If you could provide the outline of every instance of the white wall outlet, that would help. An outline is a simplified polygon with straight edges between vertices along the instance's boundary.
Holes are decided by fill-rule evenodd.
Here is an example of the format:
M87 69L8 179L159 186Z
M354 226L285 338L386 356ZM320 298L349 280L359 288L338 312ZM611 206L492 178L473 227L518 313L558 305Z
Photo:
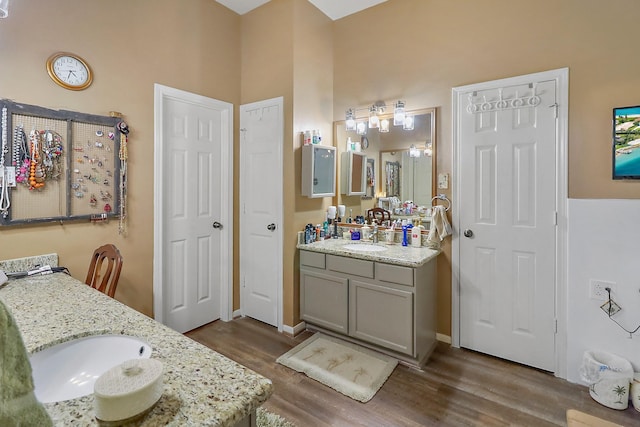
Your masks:
M449 174L447 173L439 173L438 176L438 189L448 189L449 187Z
M590 279L590 298L593 299L603 301L607 301L609 297L609 293L607 292L606 288L610 288L613 293L616 284L613 282L601 281L603 280Z

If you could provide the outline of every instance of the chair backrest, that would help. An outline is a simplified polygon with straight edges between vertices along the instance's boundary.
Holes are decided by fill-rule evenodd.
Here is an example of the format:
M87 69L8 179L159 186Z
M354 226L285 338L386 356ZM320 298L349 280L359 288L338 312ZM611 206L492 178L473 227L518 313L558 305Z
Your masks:
M122 267L123 259L118 249L112 244L106 244L96 249L93 253L85 282L86 284L111 297L114 296Z
M382 225L384 221L390 220L391 216L390 212L382 208L374 208L367 211L367 219L371 224L375 221L378 225Z

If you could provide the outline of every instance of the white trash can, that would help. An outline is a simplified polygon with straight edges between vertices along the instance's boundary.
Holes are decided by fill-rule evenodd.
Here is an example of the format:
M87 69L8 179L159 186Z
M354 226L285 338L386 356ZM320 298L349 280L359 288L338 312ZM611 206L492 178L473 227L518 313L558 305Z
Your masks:
M589 391L592 398L599 403L613 409L623 410L628 408L630 383L633 381L634 373L631 363L627 360L616 355L600 351L586 351L583 356L583 360L580 372L582 379L589 384Z

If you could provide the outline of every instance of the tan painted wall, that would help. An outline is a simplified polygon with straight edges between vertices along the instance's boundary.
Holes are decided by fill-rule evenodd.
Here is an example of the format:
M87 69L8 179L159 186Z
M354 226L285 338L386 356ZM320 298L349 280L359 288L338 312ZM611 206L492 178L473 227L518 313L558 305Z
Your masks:
M615 106L638 105L639 59L634 53L634 0L547 0L514 2L507 0L393 0L332 23L312 6L297 0L275 0L241 17L212 0L190 0L189 5L167 0L114 0L108 3L76 0L12 2L10 19L0 21L0 97L45 107L104 114L113 109L123 112L132 130L130 140L129 237L118 237L116 221L103 225L75 223L0 229L0 259L55 251L76 277L83 278L91 250L107 240L119 246L126 260L116 298L149 315L152 311L153 201L153 83L160 83L236 104L235 141L239 130L238 105L279 96L284 96L286 146L292 141L291 150L285 150L283 175L285 180L284 322L291 327L298 323L298 281L295 234L306 222L321 222L330 199L311 200L300 196L300 162L298 132L307 128L321 128L325 142L333 145L331 121L344 119L342 114L348 106L365 106L377 100L406 99L408 108L437 107L438 171L451 173L451 87L563 67L570 68L569 195L574 198L640 198L640 183L611 181L609 149L611 109ZM97 77L87 91L70 93L52 84L43 64L51 53L61 50L76 52L90 62ZM438 261L439 333L450 334L451 276L449 244ZM234 305L238 309L238 265L236 261ZM234 175L238 183L238 145L234 151ZM235 187L235 220L238 224L238 191ZM35 24L56 22L51 31ZM234 255L237 261L238 241L234 241Z
M640 58L633 53L637 21L632 11L638 6L635 0L617 0L610 2L594 0L561 0L520 1L500 0L390 0L385 3L337 21L335 25L334 90L334 120L344 119L341 113L349 106L364 106L379 100L406 99L408 108L438 107L438 171L451 173L451 88L458 86L547 70L568 67L570 72L569 139L569 196L573 198L640 198L640 182L615 182L611 180L611 116L613 107L639 104ZM451 255L448 243L438 261L438 332L449 335L451 330Z
M0 229L0 259L54 252L59 254L60 264L68 267L74 277L84 281L91 253L95 248L108 241L117 245L125 259L116 298L145 314L151 315L153 304L152 284L153 248L153 107L154 82L237 104L240 98L240 17L212 0L190 0L187 8L183 2L164 0L112 0L108 2L76 0L32 0L11 2L9 18L0 21L0 97L54 109L62 109L104 115L113 110L123 113L131 131L129 142L129 235L125 238L118 235L118 221L93 226L87 222L4 228ZM69 51L79 55L89 62L95 75L93 85L85 91L77 92L65 90L54 84L48 76L45 67L45 60L55 51Z

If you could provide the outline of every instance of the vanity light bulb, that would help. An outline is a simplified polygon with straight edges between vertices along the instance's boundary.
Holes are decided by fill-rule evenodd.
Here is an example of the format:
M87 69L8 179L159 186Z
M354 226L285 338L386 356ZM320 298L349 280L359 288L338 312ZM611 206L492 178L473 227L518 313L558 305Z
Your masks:
M354 109L348 109L346 112L346 118L345 123L346 127L346 131L355 131L356 129L356 125L355 114L353 110Z
M365 135L366 133L367 127L367 123L365 122L358 122L357 125L357 134L360 135Z
M389 130L390 123L388 119L383 119L381 120L380 121L379 132L385 133L389 132L390 128Z
M377 114L377 108L374 104L374 106L370 107L369 114L369 124L368 122L369 128L370 128L374 129L379 127L379 124L380 120Z
M414 120L413 116L406 115L404 120L403 127L404 130L414 130Z
M404 124L405 116L405 106L403 101L399 101L395 104L394 113L394 126L399 126Z

